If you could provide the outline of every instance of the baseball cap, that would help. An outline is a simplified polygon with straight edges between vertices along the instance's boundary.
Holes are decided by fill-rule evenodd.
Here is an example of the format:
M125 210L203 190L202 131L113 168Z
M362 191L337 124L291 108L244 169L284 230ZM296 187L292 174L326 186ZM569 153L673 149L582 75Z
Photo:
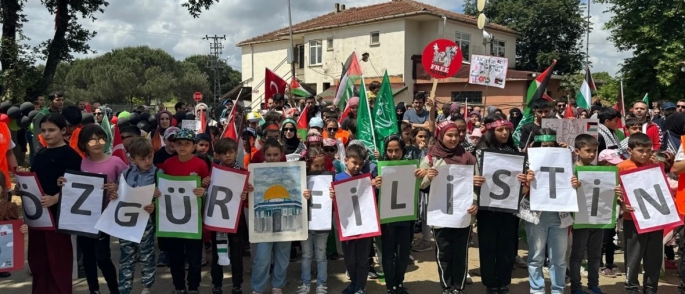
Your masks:
M181 129L175 136L173 140L175 141L178 140L187 140L191 141L196 142L196 135L195 131L188 129Z
M177 127L170 127L166 129L163 135L164 139L170 139L171 136L174 136L181 130ZM171 139L173 139L172 137Z
M254 138L258 137L256 136L256 132L253 128L249 128L249 127L245 129L242 133L244 135L250 135L254 137Z
M613 165L617 165L623 161L616 150L608 149L604 149L606 150L601 151L598 157L598 161L600 162L604 161L609 163Z
M666 110L664 109L675 109L676 107L676 105L672 102L665 102L664 104L663 102L662 109Z

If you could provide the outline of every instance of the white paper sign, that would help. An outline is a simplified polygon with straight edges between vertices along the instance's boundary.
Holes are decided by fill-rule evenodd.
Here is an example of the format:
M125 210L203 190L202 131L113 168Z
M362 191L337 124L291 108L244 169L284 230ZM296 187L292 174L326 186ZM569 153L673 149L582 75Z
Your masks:
M48 208L43 208L40 202L43 196L41 189L34 173L28 173L16 172L15 177L20 190L25 223L30 227L34 229L50 230L55 228L52 216Z
M373 236L372 234L380 235L380 228L373 188L371 184L371 177L367 176L352 178L348 180L333 183L333 187L335 191L335 198L341 233L341 241L350 240L360 236L367 237Z
M534 172L535 178L530 185L530 205L531 210L536 211L566 212L578 212L578 204L576 190L572 187L571 182L573 175L571 152L568 148L540 147L527 149L530 164L529 168Z
M471 215L467 214L467 209L473 205L473 196L474 190L473 186L474 166L468 165L463 165L450 164L437 167L438 175L432 179L429 195L429 199L427 217L427 222L429 226L447 227L454 228L465 228L471 225Z
M57 222L57 227L59 231L63 231L71 234L92 237L97 237L100 231L94 227L102 213L104 206L106 194L102 187L106 182L106 175L72 171L67 171L64 175L66 182L62 188L59 206L59 214Z
M330 191L329 189L333 180L333 174L325 174L321 175L307 176L307 189L310 190L311 196L309 202L309 230L317 231L320 230L331 230L332 226L332 209L333 205L330 196Z
M240 214L242 206L241 195L245 188L249 172L225 168L215 165L212 170L211 177L211 181L205 201L203 219L205 226L212 231L235 233L238 227Z
M118 198L111 201L96 224L95 228L105 233L115 237L137 243L140 243L146 227L151 215L142 208L152 203L155 186L154 184L141 187L131 187L126 183L123 173L119 179Z
M616 196L614 190L616 186L616 170L612 171L578 171L577 176L581 185L577 190L579 210L574 216L574 228L599 227L607 226L606 228L612 227L614 223L614 218L615 200Z
M410 165L405 165L383 166L380 172L382 179L379 204L381 223L390 223L399 221L416 220L416 201L418 192L417 185L417 180L414 174L417 166L414 164Z
M199 186L199 177L195 176L189 177L173 177L166 175L158 174L158 188L162 194L157 201L158 220L157 225L157 235L164 237L172 237L192 239L201 239L200 199L192 191ZM183 181L177 178L188 178Z
M487 85L492 87L505 88L507 70L508 66L508 59L500 57L479 55L471 55L470 73L469 80L469 84Z
M563 142L570 146L574 146L575 140L576 137L581 134L589 134L596 138L598 137L598 131L599 119L562 119L552 118L550 119L542 119L542 128L549 128L556 131L557 137L557 142ZM531 137L531 142L534 140Z
M635 210L632 214L634 220L635 220L638 233L650 232L681 224L682 220L678 214L675 204L662 170L660 166L656 165L638 171L625 173L619 175L627 203Z
M486 181L480 188L479 205L479 209L513 212L517 212L520 202L521 182L517 179L517 175L523 173L523 169L525 164L525 155L522 153L518 154L504 153L484 150L483 153L482 166L483 170L482 175Z
M201 121L197 120L182 120L182 129L188 129L192 130L197 131L201 129Z

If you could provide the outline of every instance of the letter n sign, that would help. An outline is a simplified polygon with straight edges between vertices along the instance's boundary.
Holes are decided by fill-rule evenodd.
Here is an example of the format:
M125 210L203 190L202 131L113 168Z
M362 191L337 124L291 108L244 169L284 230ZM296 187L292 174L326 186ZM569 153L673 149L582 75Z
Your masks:
M677 211L674 200L667 183L664 172L660 165L652 165L632 170L620 172L619 177L624 193L626 201L634 210L631 214L635 222L638 233L648 232L675 227L682 224L682 220Z

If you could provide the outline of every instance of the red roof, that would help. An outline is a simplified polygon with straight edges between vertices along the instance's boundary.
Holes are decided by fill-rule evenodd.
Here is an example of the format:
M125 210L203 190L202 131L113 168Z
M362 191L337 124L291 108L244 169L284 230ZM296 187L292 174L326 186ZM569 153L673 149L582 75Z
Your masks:
M430 15L438 17L446 16L450 20L471 24L475 26L477 22L475 17L470 16L463 14L454 12L411 0L392 0L387 2L368 6L349 8L339 12L333 11L327 14L293 25L293 33L301 33L356 24L366 23L411 16L424 15ZM237 46L242 46L254 43L260 43L278 40L289 35L289 26L281 29L258 36L238 43ZM517 34L517 32L507 27L491 23L486 26L491 29Z

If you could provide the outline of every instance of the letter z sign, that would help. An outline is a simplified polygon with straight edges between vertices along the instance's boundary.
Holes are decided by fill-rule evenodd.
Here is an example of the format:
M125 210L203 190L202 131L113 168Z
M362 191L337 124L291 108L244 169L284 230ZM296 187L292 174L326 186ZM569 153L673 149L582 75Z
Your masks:
M99 231L94 227L100 217L105 206L106 194L102 187L106 182L106 175L97 174L68 170L64 175L66 182L62 188L60 195L60 199L57 220L57 229L62 232L95 238L99 237Z

